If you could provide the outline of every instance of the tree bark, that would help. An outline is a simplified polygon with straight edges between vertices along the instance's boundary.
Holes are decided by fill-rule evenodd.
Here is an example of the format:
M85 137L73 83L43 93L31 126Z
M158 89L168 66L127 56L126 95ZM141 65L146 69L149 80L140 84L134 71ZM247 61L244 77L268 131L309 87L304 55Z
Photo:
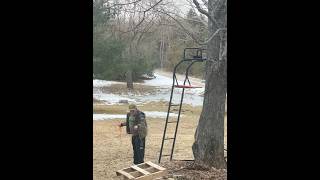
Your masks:
M159 27L161 28L160 31L160 67L162 71L164 64L164 50L165 52L164 47L164 36L163 27Z
M132 90L133 88L133 81L132 74L132 70L128 70L126 73L127 88Z
M203 108L195 135L195 141L192 147L195 160L195 163L210 167L221 168L226 168L226 163L224 157L224 125L225 105L227 89L227 57L220 58L219 56L224 48L221 47L221 39L219 36L215 36L208 44L207 49L207 56L208 60L206 64L206 81ZM226 0L220 0L218 4L215 0L208 0L208 13L218 21L220 25L226 26L225 21L226 10L224 5ZM210 34L214 33L219 27L209 21L208 25L209 33ZM221 13L225 10L225 14Z

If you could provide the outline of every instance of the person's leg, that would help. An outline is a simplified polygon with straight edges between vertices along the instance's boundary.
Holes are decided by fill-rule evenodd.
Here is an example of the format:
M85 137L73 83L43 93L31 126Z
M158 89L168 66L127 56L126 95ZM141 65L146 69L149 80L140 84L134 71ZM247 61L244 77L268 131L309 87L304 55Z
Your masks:
M146 138L143 138L142 141L142 145L143 149L141 151L142 162L144 162L144 153L146 145Z
M141 163L145 162L144 161L145 147L145 138L143 138L141 139L142 143L141 141L140 151L141 155L140 154L141 159Z
M135 160L136 164L140 164L141 163L141 159L140 146L140 142L141 144L140 139L137 135L136 140L136 155Z
M139 150L139 148L138 139L140 139L135 136L132 136L132 143L133 149L133 153L134 157L133 155L134 162L132 163L137 164L138 164L138 158L139 154L138 156L139 152L138 154Z
M144 158L145 144L145 138L140 139L139 137L138 139L138 145L137 149L138 147L137 159L139 164L144 162Z

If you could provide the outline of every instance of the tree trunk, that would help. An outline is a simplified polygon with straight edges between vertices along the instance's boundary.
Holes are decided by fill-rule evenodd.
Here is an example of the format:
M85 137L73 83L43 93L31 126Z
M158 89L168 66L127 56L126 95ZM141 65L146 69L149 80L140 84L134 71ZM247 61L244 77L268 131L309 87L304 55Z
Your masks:
M128 70L126 73L127 88L132 90L133 88L133 81L132 74L132 70Z
M226 168L226 164L224 158L224 120L225 110L226 90L225 86L226 82L224 72L226 69L226 60L220 66L217 71L208 74L206 81L206 92L204 98L203 108L198 125L195 136L195 142L193 146L193 151L196 163L203 164L207 166L213 166L217 168Z
M160 65L161 71L163 68L163 59L164 55L163 57L164 49L163 34L163 30L161 27L160 32L161 30L160 35Z
M226 163L224 157L224 123L225 107L227 84L227 61L226 57L219 60L220 48L220 36L215 36L208 44L207 49L208 49L207 53L208 61L206 64L206 82L203 106L203 108L195 135L195 141L192 148L195 160L195 163L216 168L226 168ZM209 6L208 11L210 15L223 25L225 23L223 14L224 6L222 0L217 4L217 1L209 0ZM213 33L219 28L209 21L208 27L209 29L209 34ZM217 13L213 12L215 8ZM226 16L226 9L225 14Z

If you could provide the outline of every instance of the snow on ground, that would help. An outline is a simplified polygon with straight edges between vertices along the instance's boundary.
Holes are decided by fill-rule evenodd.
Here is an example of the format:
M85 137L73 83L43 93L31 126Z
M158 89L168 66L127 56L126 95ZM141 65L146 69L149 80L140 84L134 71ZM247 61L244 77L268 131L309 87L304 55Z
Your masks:
M118 118L121 119L125 119L126 117L126 115L118 114L93 114L93 120L103 120L114 119Z
M93 81L93 87L99 87L110 86L112 84L124 84L124 82L110 81L95 79Z
M157 77L151 80L144 80L144 85L154 86L167 87L171 87L173 82L173 80L171 76L170 78L156 73L153 74ZM183 81L178 81L179 84L183 84Z
M121 94L112 94L108 93L108 94L102 92L99 88L105 86L109 86L112 84L126 84L122 82L98 80L97 79L93 80L93 86L94 88L93 93L93 97L104 102L106 104L118 104L120 100L128 100L129 103L143 104L149 102L155 101L156 102L161 101L165 101L169 102L170 98L172 82L172 77L169 77L155 73L156 78L151 80L146 80L142 83L138 83L141 84L151 86L155 86L157 89L157 95L151 94ZM203 97L201 95L204 91L204 87L201 88L185 89L184 100L182 101L186 104L189 104L193 106L202 106L203 101ZM180 103L182 88L175 88L174 91L172 101L174 103ZM179 78L178 83L183 85L183 79Z
M115 119L117 118L122 119L126 119L126 114L93 114L93 120L102 120ZM147 119L148 117L153 118L166 118L167 114L167 112L151 111L144 111L144 114L145 112ZM169 116L172 117L177 117L177 114L173 113L169 113ZM183 116L182 114L181 116Z
M146 80L144 81L144 85L155 86L157 86L164 89L165 88L171 90L171 88L173 81L172 77L169 77L171 78L155 73L153 74L157 77L154 79L150 80ZM192 94L201 95L204 91L204 85L203 87L201 86L203 88L195 88L187 89L186 87L185 92L187 94ZM177 75L178 77L178 83L179 85L183 85L183 79ZM180 88L175 88L175 92L180 93L182 92L182 89ZM185 83L188 85L188 82ZM191 83L192 85L192 80ZM197 84L196 86L198 86Z
M106 104L110 105L119 103L120 100L128 100L129 103L136 103L137 101L131 98L126 97L119 95L113 94L97 93L92 95L94 96L93 97L104 102Z

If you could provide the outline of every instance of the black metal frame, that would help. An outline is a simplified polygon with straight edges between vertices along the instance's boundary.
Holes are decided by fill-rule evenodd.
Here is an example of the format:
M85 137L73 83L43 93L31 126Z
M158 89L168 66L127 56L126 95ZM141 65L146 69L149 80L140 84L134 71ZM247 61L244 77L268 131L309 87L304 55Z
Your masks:
M186 69L184 82L183 85L185 85L187 80L190 87L191 85L190 81L188 77L191 66L196 62L203 62L208 59L203 57L203 51L207 49L199 48L185 48L184 51L183 56L183 60L182 60L176 65L175 65L173 73L173 80L171 92L168 109L166 119L164 131L162 141L159 158L158 162L160 163L161 159L162 156L170 156L168 155L162 155L163 147L164 143L165 140L169 140L173 139L173 140L170 157L170 162L172 159L174 149L177 132L180 119L182 104L184 96L184 93L185 87L181 87L183 88L181 96L181 98L179 106L179 110L178 114L177 121L169 122L170 123L176 122L176 126L173 138L165 138L166 134L167 127L171 106L173 106L172 102L173 92L174 88L178 86L179 85L177 80L176 73L177 67L181 64L185 62L190 62L190 63ZM197 50L197 55L192 58L186 58L186 54L187 50Z

